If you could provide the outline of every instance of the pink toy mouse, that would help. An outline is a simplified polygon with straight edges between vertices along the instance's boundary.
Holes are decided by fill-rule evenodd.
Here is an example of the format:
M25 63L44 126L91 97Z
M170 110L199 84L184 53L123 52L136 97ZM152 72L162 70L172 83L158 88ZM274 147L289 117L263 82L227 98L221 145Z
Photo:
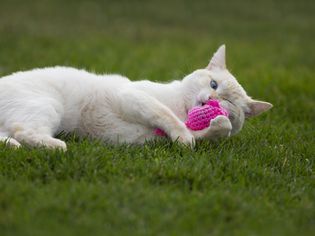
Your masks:
M201 106L197 106L188 111L188 117L185 123L187 127L188 128L195 131L199 130L203 130L211 125L211 120L212 120L218 116L221 115L228 117L229 114L227 110L220 106L219 101L213 99L208 101L205 105ZM158 128L154 131L155 135L162 136L166 136L166 133L162 130Z

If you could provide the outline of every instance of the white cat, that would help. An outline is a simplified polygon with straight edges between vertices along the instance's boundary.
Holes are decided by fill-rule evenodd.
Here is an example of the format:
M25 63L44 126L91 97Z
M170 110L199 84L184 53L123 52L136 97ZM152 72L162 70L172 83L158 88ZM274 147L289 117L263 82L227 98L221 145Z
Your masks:
M271 108L271 103L252 100L225 67L225 46L223 45L217 51L206 68L197 70L187 76L181 81L175 81L166 84L147 81L140 81L132 82L128 78L118 75L96 75L83 70L64 67L45 68L22 72L18 72L0 79L0 141L5 142L9 145L19 147L21 142L33 146L42 146L66 150L66 143L53 137L60 132L74 132L79 135L97 138L114 143L140 143L155 138L154 129L159 128L165 131L171 139L193 146L195 138L209 138L226 137L239 131L243 124L245 116L249 117L257 115ZM223 116L219 116L211 122L211 126L207 129L200 131L189 131L183 122L186 118L188 110L194 106L205 102L210 98L219 98L223 106L229 110L230 114L229 119Z

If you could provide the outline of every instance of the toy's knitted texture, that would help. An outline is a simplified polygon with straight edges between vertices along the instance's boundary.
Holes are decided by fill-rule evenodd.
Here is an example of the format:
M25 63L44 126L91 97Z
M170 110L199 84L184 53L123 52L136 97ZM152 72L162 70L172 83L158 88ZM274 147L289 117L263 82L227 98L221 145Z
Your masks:
M188 113L188 118L185 123L188 128L195 131L198 130L202 130L208 127L209 127L211 120L220 115L227 116L228 116L228 112L222 107L220 105L218 100L210 100L203 106L197 106L192 108Z
M204 129L210 126L210 124L211 120L220 115L227 116L229 115L228 111L222 107L220 105L218 100L209 100L205 105L201 106L197 106L188 111L187 119L185 122L186 126L190 129L195 131ZM163 130L159 129L155 129L154 134L160 136L166 136L165 132Z

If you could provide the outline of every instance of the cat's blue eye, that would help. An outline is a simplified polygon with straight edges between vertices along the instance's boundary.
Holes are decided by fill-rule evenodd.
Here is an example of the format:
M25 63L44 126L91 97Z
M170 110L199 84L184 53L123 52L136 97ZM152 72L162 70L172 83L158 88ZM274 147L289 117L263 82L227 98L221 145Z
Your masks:
M215 80L211 80L210 85L212 89L216 90L218 86L217 82Z

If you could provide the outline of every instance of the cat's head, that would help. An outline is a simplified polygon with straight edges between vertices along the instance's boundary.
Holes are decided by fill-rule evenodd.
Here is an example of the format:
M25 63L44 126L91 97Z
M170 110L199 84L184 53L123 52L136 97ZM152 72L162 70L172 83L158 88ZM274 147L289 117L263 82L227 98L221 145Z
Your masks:
M193 106L200 105L212 98L221 100L221 105L229 110L230 114L230 118L233 127L232 134L236 133L242 128L245 118L256 116L268 110L272 107L271 103L255 100L248 96L243 87L239 84L234 76L227 70L225 61L225 45L222 45L213 56L206 68L197 70L185 77L182 83L185 88L185 103L187 111L193 107Z

